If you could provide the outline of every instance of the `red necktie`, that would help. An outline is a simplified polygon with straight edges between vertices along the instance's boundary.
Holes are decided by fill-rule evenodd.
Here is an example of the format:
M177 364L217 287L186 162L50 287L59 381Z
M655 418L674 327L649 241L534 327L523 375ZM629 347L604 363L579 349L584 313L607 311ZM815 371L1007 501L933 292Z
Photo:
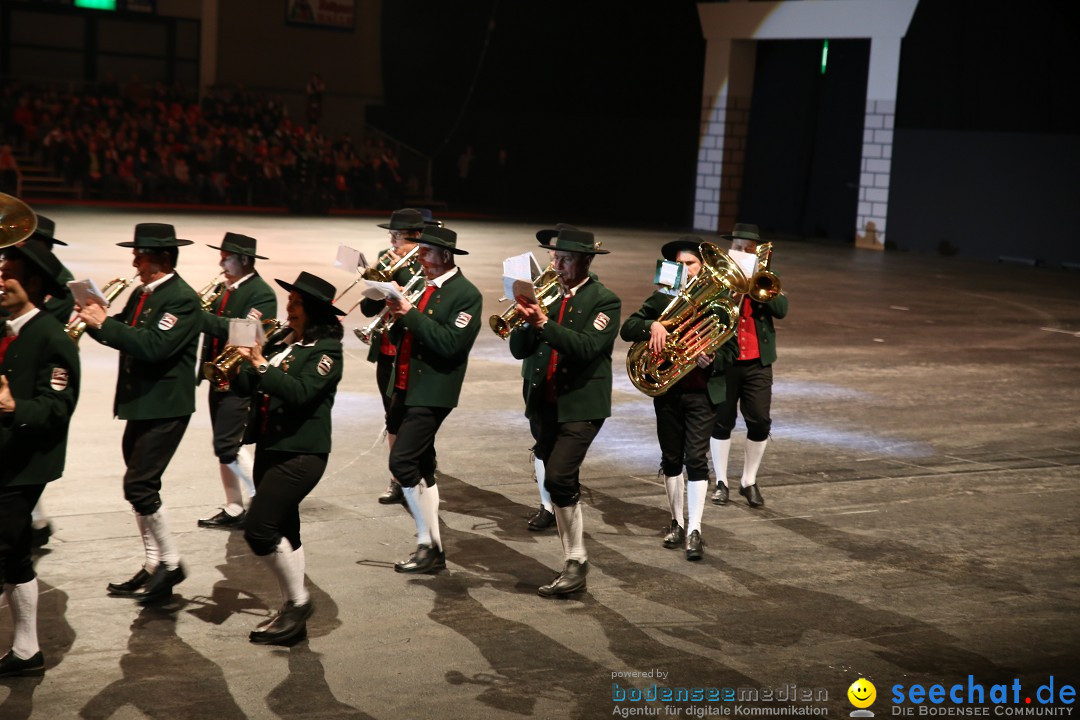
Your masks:
M402 341L398 353L396 366L397 372L395 387L403 390L407 388L409 363L413 336L412 331L407 331ZM425 311L428 300L437 288L435 284L428 284L416 307L421 312Z
M16 338L16 336L12 334L5 337L0 337L0 362L2 362L5 354L8 347Z
M130 323L133 328L138 324L138 320L146 299L151 293L144 290L142 293Z
M549 402L555 402L555 386L553 379L556 370L558 353L553 347L552 349L546 375L545 398ZM570 296L564 294L561 304L556 324L561 324L563 319L566 306Z

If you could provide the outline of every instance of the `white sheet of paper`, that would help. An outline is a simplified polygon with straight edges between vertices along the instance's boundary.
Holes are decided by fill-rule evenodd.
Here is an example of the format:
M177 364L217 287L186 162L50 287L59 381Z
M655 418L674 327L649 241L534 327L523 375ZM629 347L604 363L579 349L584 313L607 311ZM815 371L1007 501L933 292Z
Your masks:
M685 267L682 263L665 260L658 260L653 283L670 288L682 288L685 275Z
M520 296L530 300L537 301L535 293L535 288L532 281L508 278L504 277L504 289L508 290L508 297L516 301L516 298ZM507 281L511 282L507 285Z
M386 297L392 297L399 301L405 299L398 287L395 283L374 281L364 279L363 281L367 287L364 291L364 296L374 299L380 299ZM374 295L368 293L374 291Z
M92 304L96 304L108 308L109 304L106 298L93 279L88 279L79 281L69 281L67 284L71 291L76 303L81 307L86 307Z
M234 318L229 320L229 331L228 344L240 347L250 347L261 345L263 341L261 324L258 320L245 318Z
M356 268L367 267L365 258L359 251L344 245L340 245L337 252L337 256L334 262L334 267L340 267L349 272L353 272Z
M748 253L743 251L729 250L728 253L731 258L740 268L747 279L749 279L755 274L758 260L757 255L753 253Z
M533 281L540 273L540 268L535 258L531 252L527 252L520 255L509 258L503 261L503 275L516 279Z

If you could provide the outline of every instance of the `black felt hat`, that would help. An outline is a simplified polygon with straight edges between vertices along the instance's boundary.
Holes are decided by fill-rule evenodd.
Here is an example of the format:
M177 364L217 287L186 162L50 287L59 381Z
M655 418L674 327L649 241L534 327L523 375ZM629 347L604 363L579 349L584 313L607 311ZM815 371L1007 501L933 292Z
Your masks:
M319 277L302 270L296 280L292 283L288 283L280 279L274 281L287 291L300 293L318 302L325 304L330 311L339 316L343 316L347 314L333 304L336 293L335 286Z
M743 239L758 243L760 242L760 236L758 226L754 224L735 223L731 233L720 237L731 240L738 239Z
M609 254L608 250L601 249L600 244L595 241L593 233L581 230L568 224L558 223L554 229L544 229L537 232L536 236L541 246L548 250L574 252L585 254Z
M257 241L253 238L243 235L230 232L226 232L223 240L220 246L207 245L207 247L239 255L243 255L258 259L269 259L256 253Z
M407 230L421 230L425 228L425 221L422 211L411 208L404 208L393 212L389 223L378 224L378 227L390 230L398 231Z
M422 235L417 239L417 243L438 247L449 250L456 255L467 255L468 252L457 248L457 235L454 231L444 227L430 226L429 224L424 230Z
M701 253L699 246L704 242L701 237L692 235L687 235L669 242L662 246L661 251L662 256L667 260L672 261L676 261L679 252L690 252L700 259Z
M161 223L140 223L135 226L134 241L117 243L118 246L150 250L184 246L193 244L191 240L177 239L174 225Z
M15 246L3 248L0 253L11 257L20 258L34 265L46 282L46 292L51 295L59 296L68 292L66 284L63 280L63 267L61 263L48 246L45 240L31 238Z
M43 215L37 214L37 226L35 231L30 237L41 240L51 245L57 245L68 246L66 243L55 238L55 222Z

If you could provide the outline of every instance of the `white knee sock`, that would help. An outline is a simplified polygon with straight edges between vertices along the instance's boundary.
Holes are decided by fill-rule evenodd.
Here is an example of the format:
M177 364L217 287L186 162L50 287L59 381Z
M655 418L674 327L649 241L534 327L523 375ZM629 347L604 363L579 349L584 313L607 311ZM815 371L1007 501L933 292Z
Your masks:
M235 460L236 468L234 471L238 475L249 498L254 498L256 491L254 484L253 478L254 456L250 446L246 445L242 445L238 452L236 462Z
M439 526L439 506L440 498L438 485L427 486L426 480L420 483L424 488L421 492L421 506L426 515L425 519L428 525L433 545L437 550L442 550L440 527Z
M672 518L681 526L684 526L683 515L684 497L683 478L681 474L679 476L669 477L665 478L666 493Z
M582 506L580 502L565 508L556 507L555 511L561 540L563 544L565 560L575 560L584 563L587 559L583 536L583 525Z
M147 572L152 574L160 562L161 557L160 550L148 523L146 517L135 512L136 521L144 547L145 559L144 564L144 568Z
M225 502L223 509L229 516L236 517L243 511L243 498L240 478L237 472L238 463L235 461L227 464L219 464L219 469L225 496Z
M429 527L422 508L423 501L420 496L420 485L412 487L403 487L402 489L406 503L413 517L416 528L417 538L417 544L431 545L432 541Z
M35 529L40 529L46 527L50 522L43 505L43 499L40 497L38 501L31 512L31 526Z
M710 438L710 450L717 484L722 484L727 486L727 471L731 442L730 438L721 440L722 439Z
M747 487L756 483L756 478L768 440L754 441L747 440L745 447L745 459L743 472L741 480L741 487Z
M16 585L6 583L3 587L3 592L7 599L13 618L14 635L12 649L16 657L25 660L39 652L37 629L38 585L36 578L28 582Z
M703 513L708 486L707 480L687 482L686 489L688 518L686 531L688 536L692 532L696 530L700 533L701 529L701 521Z
M303 556L297 557L300 551L295 551L287 539L283 537L273 553L262 557L264 561L276 577L285 602L290 600L299 605L305 604L310 600L310 596L304 585Z
M160 561L169 570L175 569L180 564L180 554L168 526L164 506L152 515L142 516L160 551Z
M546 489L544 484L545 480L545 462L534 456L533 461L535 477L537 482L541 505L551 513L553 506L549 492Z

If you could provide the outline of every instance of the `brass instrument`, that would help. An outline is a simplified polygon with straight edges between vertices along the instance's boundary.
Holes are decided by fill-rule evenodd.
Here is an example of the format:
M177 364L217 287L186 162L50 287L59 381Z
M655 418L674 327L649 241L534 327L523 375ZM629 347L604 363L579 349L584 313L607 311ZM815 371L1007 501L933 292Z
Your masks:
M717 246L706 242L699 246L702 259L701 271L671 300L658 319L669 332L664 348L657 357L651 352L647 340L634 343L627 354L627 369L631 382L646 395L654 397L664 394L695 367L698 355L711 355L736 332L740 306L736 296L749 292L749 282L735 262Z
M750 280L750 288L748 294L752 300L761 303L767 303L782 293L781 282L777 275L769 270L772 251L772 242L757 245L756 252L758 259L757 271Z
M383 282L392 282L393 278L397 271L409 264L419 249L419 245L414 245L414 247L396 261L393 261L389 253L383 255L375 266L367 268L361 273L361 279Z
M224 273L220 273L198 292L203 311L209 311L214 302L223 294L228 284L224 281Z
M37 217L33 210L25 203L13 196L0 192L0 249L15 245L29 238L37 228Z
M545 310L561 297L561 292L558 281L559 277L555 270L549 267L533 281L535 294L539 303ZM516 302L511 298L511 307L501 314L492 314L489 319L489 325L494 332L505 340L509 337L511 331L523 323L523 319L518 312Z
M236 345L227 345L213 361L205 362L202 369L203 377L214 383L215 390L222 392L228 391L232 381L239 372L243 358ZM284 339L292 329L285 321L271 319L263 323L265 338L263 348L268 347Z
M137 275L127 279L121 278L115 278L106 283L101 293L105 296L107 303L106 307L112 304L128 286L131 285L138 279ZM65 330L73 342L77 343L87 328L87 323L76 316L66 324Z
M354 334L365 344L370 345L376 334L386 331L393 326L394 320L388 307L382 310L367 326L354 328ZM416 301L422 294L426 284L426 279L424 275L419 273L412 277L406 285L402 288L402 292L411 303Z

